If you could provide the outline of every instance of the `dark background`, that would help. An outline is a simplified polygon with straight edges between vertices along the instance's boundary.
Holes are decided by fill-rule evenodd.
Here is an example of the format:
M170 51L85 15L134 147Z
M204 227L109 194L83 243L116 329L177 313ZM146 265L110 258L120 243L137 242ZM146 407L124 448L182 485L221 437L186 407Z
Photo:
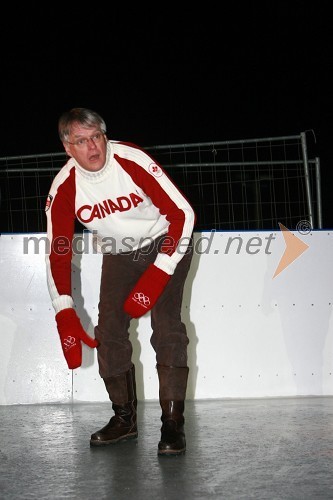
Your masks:
M321 160L323 218L324 228L333 228L333 212L331 206L332 168L331 155L332 83L332 26L329 2L281 1L234 2L231 6L207 4L200 8L180 11L181 4L157 4L149 9L140 4L133 8L126 2L123 7L100 3L91 4L63 3L41 5L34 2L18 7L9 6L1 21L1 99L2 121L0 157L64 151L57 135L57 120L63 111L76 106L89 107L99 112L107 122L109 138L130 141L145 146L291 135L310 130L307 136L311 157L319 156Z

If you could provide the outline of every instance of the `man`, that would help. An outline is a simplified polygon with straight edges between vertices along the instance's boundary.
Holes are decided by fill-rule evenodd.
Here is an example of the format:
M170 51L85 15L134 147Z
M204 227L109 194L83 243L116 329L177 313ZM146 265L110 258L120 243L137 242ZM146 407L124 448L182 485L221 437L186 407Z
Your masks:
M161 439L158 445L158 455L178 455L185 452L186 446L184 427L184 404L188 377L187 352L188 339L185 325L181 322L181 309L183 289L192 257L192 237L195 215L191 206L160 165L137 145L107 139L105 121L97 112L84 108L74 108L60 116L58 125L59 135L69 159L53 181L46 204L47 229L51 252L46 257L48 287L55 311L55 316L64 356L70 369L78 368L82 361L82 341L92 348L97 347L99 371L107 389L114 413L107 425L91 435L91 446L105 445L138 436L135 367L132 362L132 345L129 339L130 318L138 318L151 310L151 344L156 354L156 364L159 381L159 398L162 411ZM103 255L100 291L98 324L95 329L95 339L87 336L75 311L71 288L72 241L76 219L96 235L98 248Z

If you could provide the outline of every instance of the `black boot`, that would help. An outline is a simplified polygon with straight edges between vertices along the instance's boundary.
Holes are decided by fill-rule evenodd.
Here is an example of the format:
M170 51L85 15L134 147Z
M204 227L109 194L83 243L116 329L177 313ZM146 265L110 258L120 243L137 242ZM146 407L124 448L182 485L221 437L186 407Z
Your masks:
M162 411L161 422L162 420L161 435L161 439L158 445L158 455L179 455L185 453L186 449L186 442L184 428L184 405L189 367L177 367L157 365L157 369L159 378L160 389L159 390L160 404Z
M137 399L136 392L135 369L133 364L131 369L122 374L104 379L105 385L109 395L115 415L110 420L108 424L98 431L91 435L90 444L96 446L112 444L122 440L137 438L138 434L137 429Z

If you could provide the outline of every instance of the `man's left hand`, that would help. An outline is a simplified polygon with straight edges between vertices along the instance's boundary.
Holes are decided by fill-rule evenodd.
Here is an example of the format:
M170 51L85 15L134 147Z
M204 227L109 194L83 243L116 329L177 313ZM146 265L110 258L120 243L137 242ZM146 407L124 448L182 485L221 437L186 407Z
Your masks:
M136 318L140 317L153 308L153 307L162 293L169 280L172 277L160 269L153 264L151 264L142 275L128 296L124 304L124 309L131 317Z

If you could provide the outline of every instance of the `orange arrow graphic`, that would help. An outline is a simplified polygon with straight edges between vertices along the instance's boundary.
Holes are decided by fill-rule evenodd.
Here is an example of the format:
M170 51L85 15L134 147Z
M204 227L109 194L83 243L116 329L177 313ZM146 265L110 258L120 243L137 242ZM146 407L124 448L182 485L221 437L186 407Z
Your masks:
M284 237L286 247L284 252L277 267L272 279L273 279L279 274L288 266L294 261L304 252L310 247L306 244L286 228L283 224L279 223L280 228Z

